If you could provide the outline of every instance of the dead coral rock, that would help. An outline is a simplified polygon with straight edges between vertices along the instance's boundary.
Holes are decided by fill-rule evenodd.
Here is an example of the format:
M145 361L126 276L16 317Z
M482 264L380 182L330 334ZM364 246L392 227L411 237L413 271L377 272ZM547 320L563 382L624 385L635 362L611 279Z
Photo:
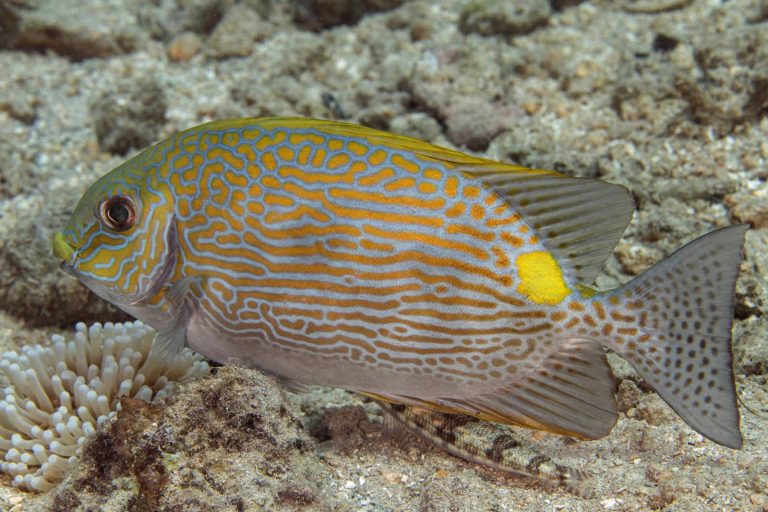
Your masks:
M474 0L465 6L460 15L459 26L463 33L476 33L487 36L493 35L514 36L528 33L547 23L552 11L550 4L547 0L520 0L512 2L505 0Z
M434 118L422 112L415 112L402 115L393 118L389 124L389 130L394 133L405 135L421 139L427 141L434 141L442 132L440 125Z
M369 421L365 411L360 405L350 405L342 407L332 408L325 411L320 421L312 427L312 435L316 438L322 441L328 440L341 441L349 440L351 438L362 438L377 429L375 425Z
M294 20L300 27L310 30L318 31L341 25L351 25L357 23L364 15L393 9L403 4L405 0L297 0L294 4Z
M692 92L700 96L692 95L691 113L697 121L714 126L723 130L729 129L734 124L753 121L768 113L768 23L748 24L702 40L696 47L696 61L701 69L704 79L699 81L703 88L693 86Z
M724 199L725 204L731 207L730 215L734 221L739 222L749 223L752 228L761 229L768 228L768 201L767 197L750 194L737 194L727 195Z
M666 509L676 500L677 492L676 485L665 484L660 486L655 494L652 494L648 499L648 507L652 510L659 510Z
M456 490L467 486L457 478L453 477L448 479L434 479L425 484L424 488L421 492L421 501L419 505L419 512L457 512L463 509L462 497L463 493L457 493Z
M185 32L191 32L199 34L209 34L223 17L227 7L233 3L227 0L154 0L150 2L136 2L137 16L140 26L149 33L151 37L159 40L168 41Z
M650 425L656 426L673 421L678 417L675 414L665 402L655 394L649 394L643 396L637 405L636 410L636 418L644 421Z
M73 60L92 58L107 57L133 51L140 46L142 34L133 21L132 13L124 10L116 9L114 3L107 3L96 0L75 0L64 2L53 0L41 0L22 8L13 2L5 2L0 9L1 26L3 34L0 38L0 45L13 49L41 51L52 50Z
M156 141L165 119L166 102L164 93L159 83L150 78L137 79L130 78L121 83L116 90L107 91L91 105L91 114L94 119L94 127L101 149L116 154L123 155L134 149L141 149Z
M618 410L627 413L630 409L634 409L640 402L643 394L639 387L632 380L622 380L618 387L617 394Z
M660 250L641 245L633 244L629 242L622 241L617 245L616 252L623 271L629 275L635 276L639 275L663 258L663 254Z
M768 374L768 344L765 343L765 335L768 330L768 320L761 317L752 316L744 321L737 324L737 330L734 336L734 344L733 348L735 365L738 373L745 373L749 375L764 375Z
M768 302L768 283L765 278L768 274L768 230L762 229L752 229L747 232L744 249L745 255L745 261L742 265L742 271L736 285L734 307L736 317L745 319L754 316L764 316L763 312Z
M639 61L633 53L624 52L612 103L619 115L626 120L644 119L652 122L654 131L660 134L702 132L713 129L718 136L730 135L736 125L756 122L768 113L768 31L765 23L737 25L716 33L660 23L656 28L666 42L661 44L658 38L651 42L647 59Z
M34 155L26 154L25 150L0 138L0 198L9 198L32 190L39 184L39 180L49 179L50 178L41 172L38 166L34 165ZM0 111L4 108L0 100Z
M28 125L33 124L37 117L37 108L39 105L39 98L20 87L11 91L13 94L6 98L0 100L0 112L6 112L10 117Z
M265 39L272 34L272 26L264 21L257 12L241 4L235 4L229 9L213 31L207 42L211 55L218 58L237 57L243 57L251 54L255 42Z
M181 388L179 393L161 402L150 404L132 400L123 401L123 409L116 418L103 426L86 446L82 461L56 492L56 499L64 500L74 489L82 502L72 510L128 509L133 510L292 510L307 506L322 508L325 504L318 490L322 479L326 478L312 454L312 440L303 432L300 421L286 408L282 392L274 380L256 371L236 368L220 368L215 375Z
M484 151L495 137L509 128L511 122L512 108L496 105L480 99L462 98L455 101L451 106L446 109L446 117L445 122L447 129L447 136L453 143L459 146L464 146L474 151Z

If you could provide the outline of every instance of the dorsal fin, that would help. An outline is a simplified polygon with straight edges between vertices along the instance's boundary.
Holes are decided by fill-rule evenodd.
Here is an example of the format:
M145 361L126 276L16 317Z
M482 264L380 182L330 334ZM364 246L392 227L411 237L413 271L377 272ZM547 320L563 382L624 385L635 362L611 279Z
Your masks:
M425 159L438 161L455 170L482 182L505 199L534 231L536 235L557 260L572 283L591 284L621 237L633 214L634 204L630 194L623 186L586 178L572 178L555 171L535 169L497 162L441 147L411 137L389 133L349 123L303 118L286 118L275 117L211 122L214 127L257 125L267 129L281 128L318 130L333 135L364 138L372 143L411 152Z
M629 192L623 186L586 178L572 178L553 171L533 170L500 164L485 165L460 165L458 169L480 180L507 200L533 230L544 245L555 257L574 283L591 284L620 239L634 212L634 202Z

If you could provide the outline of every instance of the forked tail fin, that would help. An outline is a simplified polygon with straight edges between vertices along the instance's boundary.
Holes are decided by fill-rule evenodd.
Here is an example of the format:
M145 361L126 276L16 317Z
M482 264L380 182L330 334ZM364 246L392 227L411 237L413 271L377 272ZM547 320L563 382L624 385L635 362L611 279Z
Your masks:
M613 341L609 346L632 364L639 373L688 425L712 441L731 448L741 448L743 441L739 428L740 421L734 383L731 341L734 288L742 256L742 249L747 225L737 225L709 233L693 241L613 293L618 320L636 317L637 334Z

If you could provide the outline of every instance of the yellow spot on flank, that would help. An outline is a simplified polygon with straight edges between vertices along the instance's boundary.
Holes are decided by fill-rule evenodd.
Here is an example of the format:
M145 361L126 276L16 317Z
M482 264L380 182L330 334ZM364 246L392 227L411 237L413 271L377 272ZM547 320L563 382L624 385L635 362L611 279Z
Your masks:
M439 169L429 168L424 171L424 176L426 179L435 180L440 180L442 177L442 173Z
M532 301L541 304L556 305L571 293L565 283L561 269L551 254L545 251L537 251L523 254L516 258L515 263L520 281L517 291L527 297Z
M342 140L338 139L332 139L326 144L328 145L328 149L332 151L338 151L344 147L344 143Z

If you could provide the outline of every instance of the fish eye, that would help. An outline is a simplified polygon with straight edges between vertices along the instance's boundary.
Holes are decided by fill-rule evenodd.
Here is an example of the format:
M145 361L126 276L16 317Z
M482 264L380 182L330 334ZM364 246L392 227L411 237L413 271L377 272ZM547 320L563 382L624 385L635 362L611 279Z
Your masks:
M118 232L127 230L134 225L136 218L134 203L132 199L126 196L113 196L103 201L100 206L99 215L102 222L108 228Z

